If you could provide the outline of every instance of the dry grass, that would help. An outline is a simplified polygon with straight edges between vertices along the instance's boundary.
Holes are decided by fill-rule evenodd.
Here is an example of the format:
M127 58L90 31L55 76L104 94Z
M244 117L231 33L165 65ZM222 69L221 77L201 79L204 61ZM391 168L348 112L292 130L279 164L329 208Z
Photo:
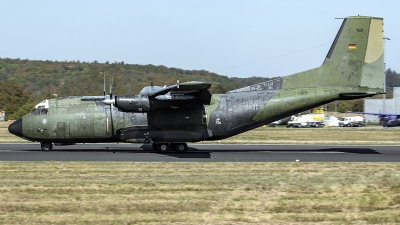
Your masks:
M123 163L45 162L29 163L4 162L0 164L0 224L194 224L364 224L400 224L400 164L396 163Z
M230 143L237 144L241 143L252 144L302 144L323 145L327 145L331 144L336 145L399 145L398 138L400 135L400 129L396 128L383 129L382 127L372 127L352 128L348 127L340 128L292 128L280 127L272 128L267 127L263 128L259 128L221 141L221 143Z

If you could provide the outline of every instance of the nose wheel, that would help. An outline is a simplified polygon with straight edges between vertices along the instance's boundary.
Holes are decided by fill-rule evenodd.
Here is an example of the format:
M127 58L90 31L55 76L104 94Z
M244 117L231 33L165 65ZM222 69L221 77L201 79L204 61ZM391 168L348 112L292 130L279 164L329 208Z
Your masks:
M54 145L50 142L41 142L41 149L44 151L48 151L52 150L53 146Z
M187 151L188 147L186 143L156 143L158 144L154 143L153 144L152 146L154 150L160 153L165 153L171 150L180 153L184 153Z

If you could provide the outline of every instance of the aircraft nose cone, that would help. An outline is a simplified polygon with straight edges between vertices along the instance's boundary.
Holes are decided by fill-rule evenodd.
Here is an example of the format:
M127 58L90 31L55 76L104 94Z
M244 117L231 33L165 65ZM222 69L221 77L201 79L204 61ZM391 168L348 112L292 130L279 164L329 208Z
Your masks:
M22 118L19 119L14 122L10 124L8 128L9 132L17 136L22 137Z

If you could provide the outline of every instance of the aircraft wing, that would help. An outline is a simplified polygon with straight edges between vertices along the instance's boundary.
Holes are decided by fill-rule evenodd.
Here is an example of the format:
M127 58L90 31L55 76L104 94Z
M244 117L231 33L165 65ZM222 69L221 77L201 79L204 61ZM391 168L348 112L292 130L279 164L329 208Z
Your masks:
M192 81L193 82L188 82L175 84L173 85L149 92L148 95L150 97L154 97L167 94L169 92L173 92L174 94L178 94L193 93L208 89L211 87L211 84L205 83L204 82Z
M200 100L203 104L210 105L211 95L209 91L211 84L195 81L190 82L180 83L146 93L149 98L154 98L158 100L166 100L164 101L173 100Z

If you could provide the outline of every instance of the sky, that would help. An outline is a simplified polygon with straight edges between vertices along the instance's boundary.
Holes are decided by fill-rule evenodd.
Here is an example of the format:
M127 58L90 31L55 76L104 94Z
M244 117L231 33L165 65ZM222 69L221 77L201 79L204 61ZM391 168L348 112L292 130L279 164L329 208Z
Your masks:
M283 76L317 67L321 65L342 22L341 18L358 15L380 17L384 17L384 35L392 40L386 41L385 54L386 67L400 72L400 54L397 53L400 48L400 0L337 0L333 1L321 0L245 0L170 0L166 1L162 0L115 0L111 1L73 0L64 1L42 0L1 0L0 5L0 58L16 58L34 60L104 62L120 62L145 65L150 64L192 70L205 70L230 77L249 77L253 76L268 77Z

